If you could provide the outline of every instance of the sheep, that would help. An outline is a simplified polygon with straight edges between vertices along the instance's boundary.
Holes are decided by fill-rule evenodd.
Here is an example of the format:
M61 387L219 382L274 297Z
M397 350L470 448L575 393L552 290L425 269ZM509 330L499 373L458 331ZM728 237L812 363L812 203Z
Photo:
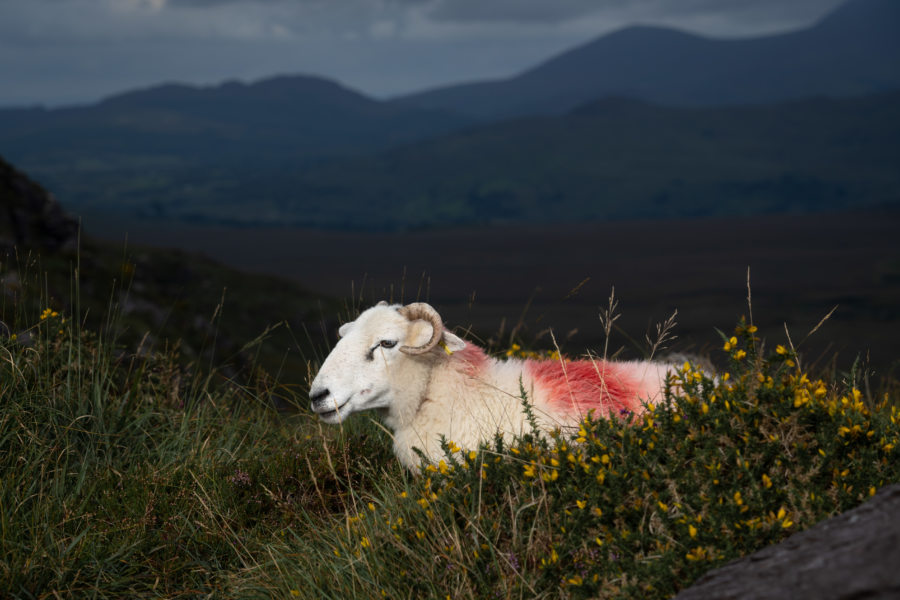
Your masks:
M340 338L310 385L311 408L325 423L338 424L355 412L377 410L393 435L393 450L400 463L416 473L421 460L416 449L435 464L444 456L441 438L463 449L475 449L499 433L506 442L533 429L520 392L524 388L534 421L542 432L574 425L590 411L597 417L642 412L646 402L659 402L663 397L667 375L674 369L673 365L647 361L615 362L603 360L500 360L488 357L482 348L462 339L446 329L438 312L427 303L414 303L404 306L382 302L362 312L356 320L340 326Z

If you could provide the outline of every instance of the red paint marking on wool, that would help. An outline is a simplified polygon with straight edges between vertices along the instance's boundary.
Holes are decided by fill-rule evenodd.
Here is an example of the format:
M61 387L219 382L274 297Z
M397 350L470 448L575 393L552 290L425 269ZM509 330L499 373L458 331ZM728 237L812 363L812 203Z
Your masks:
M481 348L473 344L467 342L466 347L462 350L452 354L451 359L455 367L460 371L470 376L477 376L485 370L488 362L488 357Z
M534 384L544 391L552 408L568 414L576 413L586 414L591 410L595 411L596 416L617 415L622 411L641 412L641 395L645 389L643 383L624 367L608 361L574 361L563 363L559 361L540 361L528 360L525 369L533 378Z

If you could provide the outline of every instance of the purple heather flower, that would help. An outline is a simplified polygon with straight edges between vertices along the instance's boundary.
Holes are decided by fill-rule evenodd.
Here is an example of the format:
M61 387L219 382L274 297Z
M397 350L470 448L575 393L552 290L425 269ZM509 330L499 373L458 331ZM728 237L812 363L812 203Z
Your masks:
M518 572L520 568L520 564L515 553L508 553L508 559L510 564L515 572Z
M251 481L249 474L237 468L234 473L230 478L230 482L237 487L250 487Z

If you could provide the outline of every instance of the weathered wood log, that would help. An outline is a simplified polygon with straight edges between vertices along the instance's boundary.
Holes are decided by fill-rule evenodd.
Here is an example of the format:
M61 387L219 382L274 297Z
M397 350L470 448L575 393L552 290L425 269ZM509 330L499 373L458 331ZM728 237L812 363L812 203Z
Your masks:
M804 599L829 600L900 600L900 483L884 488L863 505L822 522L779 543L732 562L703 576L676 596L676 600L783 600Z

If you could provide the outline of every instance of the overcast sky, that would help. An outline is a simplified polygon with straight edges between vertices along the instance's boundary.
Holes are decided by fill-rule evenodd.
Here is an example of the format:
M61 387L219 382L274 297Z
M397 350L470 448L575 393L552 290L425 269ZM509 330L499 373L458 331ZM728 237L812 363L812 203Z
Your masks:
M619 28L635 23L665 25L715 37L743 37L806 27L840 4L843 0L0 0L0 106L43 104L51 106L94 101L109 94L168 81L210 84L233 78L249 81L277 74L309 73L329 77L375 97L386 97L442 84L512 75L556 53Z

